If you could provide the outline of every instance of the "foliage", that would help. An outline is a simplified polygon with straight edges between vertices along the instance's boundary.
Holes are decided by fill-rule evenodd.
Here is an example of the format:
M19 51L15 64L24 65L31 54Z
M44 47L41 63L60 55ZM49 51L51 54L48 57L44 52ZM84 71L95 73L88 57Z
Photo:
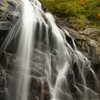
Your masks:
M74 10L75 12L74 8L73 8L71 3L70 2L68 3L63 3L57 4L54 6L53 13L56 13L60 16L67 16L65 15L69 16L75 14Z
M53 2L52 2L49 0L40 0L40 2L42 2L49 10L51 12L54 14L55 14L61 17L76 17L76 19L78 19L82 20L86 18L94 22L98 21L97 15L98 15L100 8L99 8L96 6L100 3L99 0L56 0ZM80 24L82 24L81 22L83 21L80 21ZM100 22L100 19L99 20Z

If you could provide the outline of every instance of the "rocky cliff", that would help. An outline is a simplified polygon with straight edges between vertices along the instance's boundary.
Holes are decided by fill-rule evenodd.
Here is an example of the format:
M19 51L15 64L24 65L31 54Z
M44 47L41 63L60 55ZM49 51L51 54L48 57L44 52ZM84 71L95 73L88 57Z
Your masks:
M0 0L0 46L1 46L4 40L11 29L15 24L17 21L19 17L20 12L19 11L20 7L19 6L19 2L16 0ZM6 99L8 95L7 84L8 82L6 77L8 69L7 71L7 60L5 54L6 53L1 52L0 57L0 100L4 100Z
M14 54L16 50L16 43L19 42L15 39L12 39L12 41L9 45L5 51L4 47L2 50L3 43L6 37L11 30L16 24L21 15L21 5L19 1L20 0L0 0L0 44L1 48L0 53L0 100L4 100L9 96L8 89L9 88L7 88L10 81L11 80L13 80L13 78L11 75L12 75L16 76L14 78L16 78L17 73L18 74L16 70L18 69L16 68L21 66L17 63L20 62L20 58L17 57L16 54ZM100 43L99 45L100 39L100 29L86 28L83 29L79 31L76 31L70 28L65 24L61 26L60 27L60 23L58 23L58 26L63 29L63 28L67 30L71 35L77 45L78 49L91 61L92 68L93 68L96 74L98 79L100 80ZM37 100L35 96L34 95L36 95L39 97L41 96L41 91L40 93L41 88L41 84L37 84L39 80L38 80L34 77L33 77L31 86L34 88L34 91L33 96L30 97L33 98L29 100ZM43 100L48 100L50 96L49 93L49 89L45 80L43 81L45 85L45 89L46 90L42 91L45 96ZM93 88L94 90L93 84L94 84L93 81L94 81L93 77L89 71L88 73L88 77L87 79L89 87ZM68 36L69 35L65 34L66 38L70 45L74 45L73 44L71 40ZM39 73L39 70L36 70L35 72L37 76L40 76L40 74L44 74L44 73L43 69L39 69L43 71L43 73ZM54 59L51 60L53 69L55 65L55 63ZM98 86L94 88L96 89L95 90L98 91L100 87ZM41 54L41 52L37 51L33 51L38 54L38 53ZM34 57L33 61L37 61L37 58ZM69 76L71 77L71 72L69 72ZM76 94L75 93L74 89L72 89L74 94ZM43 59L38 60L43 63L42 60ZM34 70L32 70L32 73L34 73ZM16 79L14 79L14 83L16 80ZM46 66L42 65L40 66L44 66L44 67ZM44 57L46 56L44 55L43 55ZM54 75L53 78L55 78ZM13 68L14 70L11 69ZM75 64L74 66L76 66ZM75 70L77 70L76 68ZM31 91L33 91L32 89Z

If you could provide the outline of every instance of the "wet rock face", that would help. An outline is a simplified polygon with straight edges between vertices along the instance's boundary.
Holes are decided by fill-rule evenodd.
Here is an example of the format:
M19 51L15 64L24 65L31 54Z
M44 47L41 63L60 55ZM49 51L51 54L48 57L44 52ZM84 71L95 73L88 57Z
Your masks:
M19 15L19 7L18 9L19 6L17 1L15 0L16 1L12 0L1 0L0 3L0 22L1 20L3 24L3 21L5 23L6 22L14 22L18 19ZM9 27L11 27L10 24ZM12 23L12 24L13 24L14 23ZM9 31L9 28L8 29Z
M99 42L100 33L100 29L88 28L84 29L81 31L76 31L67 27L68 26L64 26L64 30L65 28L71 35L74 39L77 46L79 50L83 52L90 60L92 63L99 62L100 64L100 42L99 44L100 40Z
M19 76L21 65L22 59L15 54L7 53L8 52L3 52L0 56L0 65L1 63L0 68L0 99L2 100L6 100L7 97L10 100L14 100L16 97L16 92L10 97L9 98L9 94L12 94L11 87L14 88L14 91L17 91L18 82ZM30 76L27 76L31 79L30 83L29 87L30 86L28 94L29 95L29 99L27 100L39 100L37 99L41 100L42 97L43 99L44 100L50 100L50 93L47 79L45 77L47 75L46 70L47 72L46 68L47 66L45 60L46 62L46 54L41 52L41 51L34 49L34 53L36 53L35 57L34 55L32 56L31 65L31 69L27 69L30 70ZM42 81L41 83L41 79L42 77ZM54 61L53 62L54 64ZM22 74L23 76L23 73ZM44 76L44 79L43 77Z
M31 74L30 78L31 78L29 93L29 100L41 100L39 99L43 98L43 100L50 100L50 92L48 84L48 81L44 78L46 77L48 68L47 69L48 63L45 61L48 59L47 56L50 56L51 61L52 75L52 84L56 84L55 83L57 77L58 71L55 66L56 66L57 63L55 55L56 55L57 51L50 50L52 51L52 54L48 54L50 53L44 51L45 47L45 44L49 41L45 40L45 36L43 35L41 44L40 45L40 50L37 50L37 41L35 44L35 48L33 51L32 57L31 60L31 69L30 74ZM19 70L22 59L14 53L16 52L17 42L16 42L18 37L12 41L7 49L7 51L0 54L0 100L6 100L6 98L10 98L8 93L12 92L9 90L11 83L15 88L18 84L18 79L20 71ZM67 25L63 27L72 35L73 39L74 38L77 45L80 50L90 59L92 63L92 67L96 73L99 80L100 80L100 46L99 41L100 41L99 37L100 33L100 30L92 29L87 29L83 31L79 32L77 32L67 27L66 26L67 26L71 27L69 23L67 23ZM17 1L19 0L0 0L0 45L1 47L2 43L10 30L16 23L19 17L21 11L19 2ZM77 91L77 90L73 84L74 77L73 73L74 73L77 80L76 79L77 82L81 81L81 78L79 77L78 70L76 63L74 61L73 65L73 69L69 69L68 74L68 83L70 87L72 93L76 100L81 100L79 99L84 97ZM98 86L94 88L94 80L93 76L89 70L87 73L87 82L89 87L95 89L95 91L99 91L100 92ZM71 38L67 35L66 36L66 40L70 43L68 44L73 45ZM62 93L63 95L60 96L61 100L65 100L68 99L66 95ZM10 100L14 100L15 98L15 94L13 94L12 98L14 98ZM42 83L41 82L41 77L42 77L44 76ZM44 7L41 8L45 10L43 11L46 11L46 8ZM51 39L51 46L53 46L53 43ZM37 35L35 39L37 40L38 39L38 35ZM42 30L44 34L45 27L43 30ZM84 88L78 84L82 89ZM39 31L38 29L35 31ZM92 95L92 92L88 92L91 93ZM42 50L43 52L40 51ZM35 56L34 54L35 52ZM12 84L11 82L12 80Z
M18 2L18 0L0 0L0 45L1 47L2 43L7 35L9 31L10 31L14 24L16 24L17 21L19 17L20 11L20 6ZM1 53L3 54L0 54L0 100L6 100L6 99L8 96L8 90L6 86L7 86L8 82L6 75L7 75L7 68L8 62L6 58L6 54L5 53Z
M5 100L7 96L7 90L6 85L7 81L5 75L6 77L6 74L2 65L0 65L0 98L1 100Z
M20 12L20 6L18 1L16 0L0 0L0 45L1 45L4 39L7 35L8 33L16 22L18 20Z
M74 37L75 40L78 48L91 62L91 66L96 74L98 79L100 80L100 76L99 78L100 72L100 43L99 39L100 35L100 29L88 28L85 29L81 31L75 32L75 31L71 29L69 31L69 28L67 27L64 28L70 32L72 37ZM93 88L93 84L94 80L92 74L91 76L90 70L87 75L88 79L87 77L88 85L90 85L91 88Z

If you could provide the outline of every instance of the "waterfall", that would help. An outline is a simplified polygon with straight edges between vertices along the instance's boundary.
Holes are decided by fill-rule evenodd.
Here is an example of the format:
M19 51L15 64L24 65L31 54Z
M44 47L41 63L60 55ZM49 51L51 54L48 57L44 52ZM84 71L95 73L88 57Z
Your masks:
M17 74L16 81L10 81L10 85L8 86L9 94L7 100L93 100L93 97L97 95L95 91L88 87L88 85L86 81L86 76L89 69L90 71L96 80L96 77L94 71L92 70L90 61L78 50L76 44L75 46L74 38L70 36L70 32L69 34L66 30L63 30L57 26L55 20L52 15L48 12L44 12L42 9L41 3L37 0L21 0L22 10L22 14L20 19L15 27L10 31L8 36L6 40L5 41L9 42L9 40L12 41L11 35L16 33L15 39L18 34L18 45L16 54L18 59L19 59L19 65ZM68 43L70 42L66 40L65 34L71 39L72 43L73 44ZM6 49L8 44L5 45L3 44L2 48ZM19 29L15 31L16 28Z

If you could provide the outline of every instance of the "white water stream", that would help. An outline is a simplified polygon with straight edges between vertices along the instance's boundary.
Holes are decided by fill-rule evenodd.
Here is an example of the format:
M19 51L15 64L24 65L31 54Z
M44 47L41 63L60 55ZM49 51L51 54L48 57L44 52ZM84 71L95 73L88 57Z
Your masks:
M40 80L42 85L42 91L44 90L43 81L42 79L46 78L49 87L50 95L50 100L74 100L72 93L71 95L71 90L69 86L69 80L68 76L70 72L69 73L70 69L73 76L72 75L73 86L82 97L83 98L84 96L84 100L90 100L88 94L88 90L85 77L87 67L88 68L90 68L93 73L94 77L95 75L93 71L90 67L90 63L86 57L82 55L82 53L78 51L73 39L72 40L72 44L73 42L74 50L66 40L63 31L56 25L55 20L51 14L43 12L41 6L40 2L37 0L22 0L22 4L23 8L22 13L22 19L20 23L22 26L20 38L17 52L21 59L22 59L21 66L19 69L20 70L17 87L16 91L12 90L13 93L14 91L16 95L14 100L30 100L28 96L29 96L29 91L31 80L31 63L32 55L34 55L35 56L36 54L34 49L36 49L36 52L39 52L39 56L36 56L38 59L42 60L43 64L46 65L45 70L43 67L44 72L42 73L40 77L35 77ZM73 68L73 62L76 62L77 66L77 68L79 72L77 76L74 75ZM37 62L36 64L35 62L36 68L33 69L40 71L41 67L41 63L39 62ZM38 98L34 100L43 100L44 96L45 95L41 94L41 97L35 97ZM51 62L52 64L52 57L53 57L56 64L55 64L54 68L53 68L52 67ZM79 77L80 80L78 84L76 81L75 77ZM71 38L70 34L66 31L65 31L67 35ZM9 100L13 100L10 96ZM53 81L54 76L56 76L56 77ZM53 73L53 69L56 71L54 72ZM38 38L35 37L38 36ZM74 59L75 61L72 60ZM30 99L33 100L35 99ZM43 38L43 42L42 40Z

